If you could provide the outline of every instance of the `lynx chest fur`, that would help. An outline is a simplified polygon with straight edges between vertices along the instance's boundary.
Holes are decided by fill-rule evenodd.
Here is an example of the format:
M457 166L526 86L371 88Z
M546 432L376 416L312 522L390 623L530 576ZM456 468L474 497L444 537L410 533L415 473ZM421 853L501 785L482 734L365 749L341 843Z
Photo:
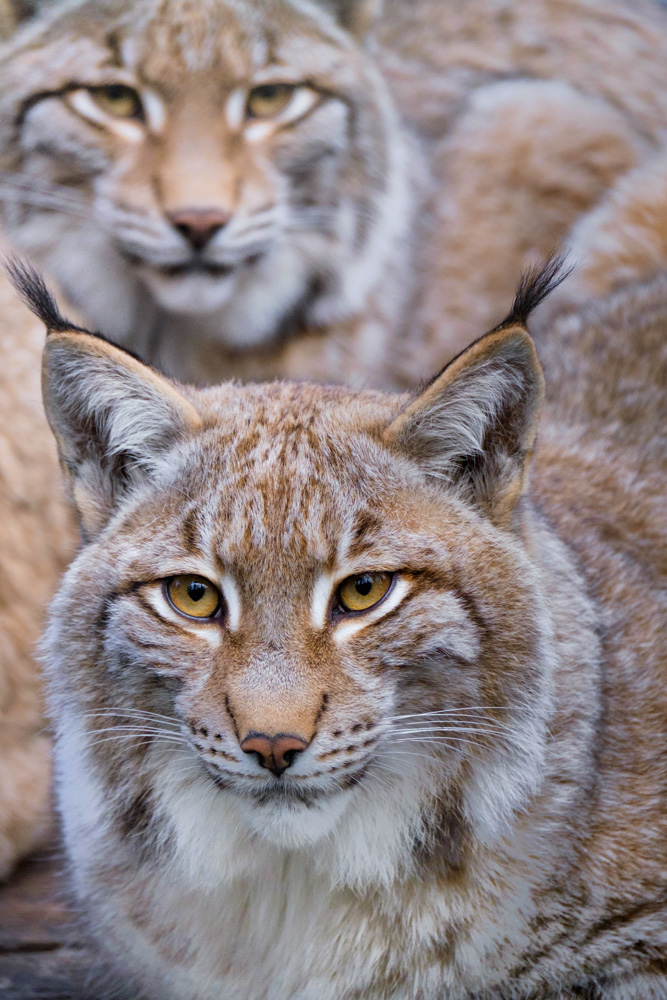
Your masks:
M44 365L45 402L85 541L53 604L45 645L50 701L56 722L59 797L74 885L109 969L109 989L156 1000L444 1000L642 1000L667 998L667 869L664 635L664 534L659 508L665 456L653 446L650 463L637 460L637 433L623 430L630 415L652 441L666 299L629 301L565 330L548 368L567 385L570 344L596 354L596 337L632 323L635 337L620 337L609 364L624 367L623 393L609 393L604 417L587 408L600 365L582 366L579 393L549 402L532 485L529 476L543 391L542 373L523 319L549 286L549 274L524 287L508 322L470 347L418 394L403 396L289 384L197 390L172 383L112 344L66 324L34 276L18 277L49 329Z

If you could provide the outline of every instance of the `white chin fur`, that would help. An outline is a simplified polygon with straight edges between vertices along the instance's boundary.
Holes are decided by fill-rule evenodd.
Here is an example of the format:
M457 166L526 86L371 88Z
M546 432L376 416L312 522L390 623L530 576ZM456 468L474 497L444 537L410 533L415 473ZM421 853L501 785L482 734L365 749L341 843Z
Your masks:
M142 267L141 272L142 279L161 308L179 315L203 315L217 311L229 303L234 295L238 281L238 273L232 272L226 275L216 275L196 272L170 275Z
M237 812L250 830L266 842L283 849L297 849L311 845L331 834L348 805L350 798L350 793L341 792L307 806L298 802L282 802L278 800L274 803L257 804L251 799L238 799L237 804Z
M153 298L166 315L166 325L171 333L178 332L179 317L190 316L194 323L194 332L208 340L217 341L232 349L247 349L273 341L282 320L296 305L303 296L312 274L313 264L299 248L286 245L276 249L251 266L241 266L227 276L199 274L169 276L142 267L142 277Z

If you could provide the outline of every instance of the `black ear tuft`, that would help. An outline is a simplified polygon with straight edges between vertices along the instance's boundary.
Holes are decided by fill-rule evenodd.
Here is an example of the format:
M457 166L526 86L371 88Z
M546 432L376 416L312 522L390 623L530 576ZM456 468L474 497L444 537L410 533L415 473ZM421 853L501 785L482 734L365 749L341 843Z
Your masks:
M30 264L13 255L2 261L2 266L13 286L29 309L43 322L48 331L59 332L74 330L85 332L82 328L72 323L62 316L54 298L45 283L40 273Z
M510 315L496 328L500 329L513 325L519 325L526 326L529 316L551 292L561 284L573 270L573 266L566 266L564 257L560 254L553 254L541 265L536 265L527 271L521 276Z
M133 351L98 332L77 325L62 316L54 298L41 275L32 265L16 256L0 257L0 270L4 270L11 283L28 308L43 322L49 332L53 333L73 331L91 336L115 347L144 364L143 359Z

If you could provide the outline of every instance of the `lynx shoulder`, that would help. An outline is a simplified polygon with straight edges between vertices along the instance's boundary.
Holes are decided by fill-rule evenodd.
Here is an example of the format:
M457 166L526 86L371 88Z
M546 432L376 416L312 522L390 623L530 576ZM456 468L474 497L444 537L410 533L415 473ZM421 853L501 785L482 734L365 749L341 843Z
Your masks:
M197 389L172 382L101 338L68 327L33 276L21 279L32 305L50 327L45 354L44 398L85 540L53 604L45 645L50 703L56 722L60 804L76 889L118 988L157 1000L285 1000L386 1000L533 1000L666 997L667 758L666 754L664 465L657 447L643 459L638 428L624 423L640 404L646 447L652 446L665 347L654 342L660 291L647 315L644 293L557 329L562 349L545 358L548 377L543 417L544 379L524 319L554 282L553 270L525 285L508 321L470 346L420 391L402 395L289 383ZM608 374L595 349L601 325L607 341L622 340L609 371L622 363L628 377L606 396L607 414L594 411L590 385ZM596 360L572 388L582 343ZM657 350L651 372L632 360L648 347ZM559 379L569 382L559 409Z

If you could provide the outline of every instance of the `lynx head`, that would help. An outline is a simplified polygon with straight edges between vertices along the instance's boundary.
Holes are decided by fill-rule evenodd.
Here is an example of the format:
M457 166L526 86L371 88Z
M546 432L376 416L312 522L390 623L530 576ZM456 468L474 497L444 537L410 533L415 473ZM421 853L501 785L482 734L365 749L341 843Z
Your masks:
M551 672L548 617L531 561L525 487L542 393L542 377L530 336L516 317L475 343L421 391L409 397L287 383L197 390L172 383L104 339L68 326L29 275L28 294L50 330L44 356L44 399L85 541L54 603L45 649L60 738L61 773L71 789L67 813L76 813L78 796L97 797L107 826L171 844L176 852L216 866L227 848L238 864L241 841L320 850L348 879L386 878L446 828L452 851L472 837L493 839L530 794L541 772Z
M284 334L292 322L326 323L359 310L402 226L402 154L393 112L364 43L377 0L77 0L54 6L18 33L0 62L0 151L4 170L0 190L6 227L14 242L58 278L69 297L106 333L131 344L134 329L163 312L189 315L215 337L232 347L250 347Z

